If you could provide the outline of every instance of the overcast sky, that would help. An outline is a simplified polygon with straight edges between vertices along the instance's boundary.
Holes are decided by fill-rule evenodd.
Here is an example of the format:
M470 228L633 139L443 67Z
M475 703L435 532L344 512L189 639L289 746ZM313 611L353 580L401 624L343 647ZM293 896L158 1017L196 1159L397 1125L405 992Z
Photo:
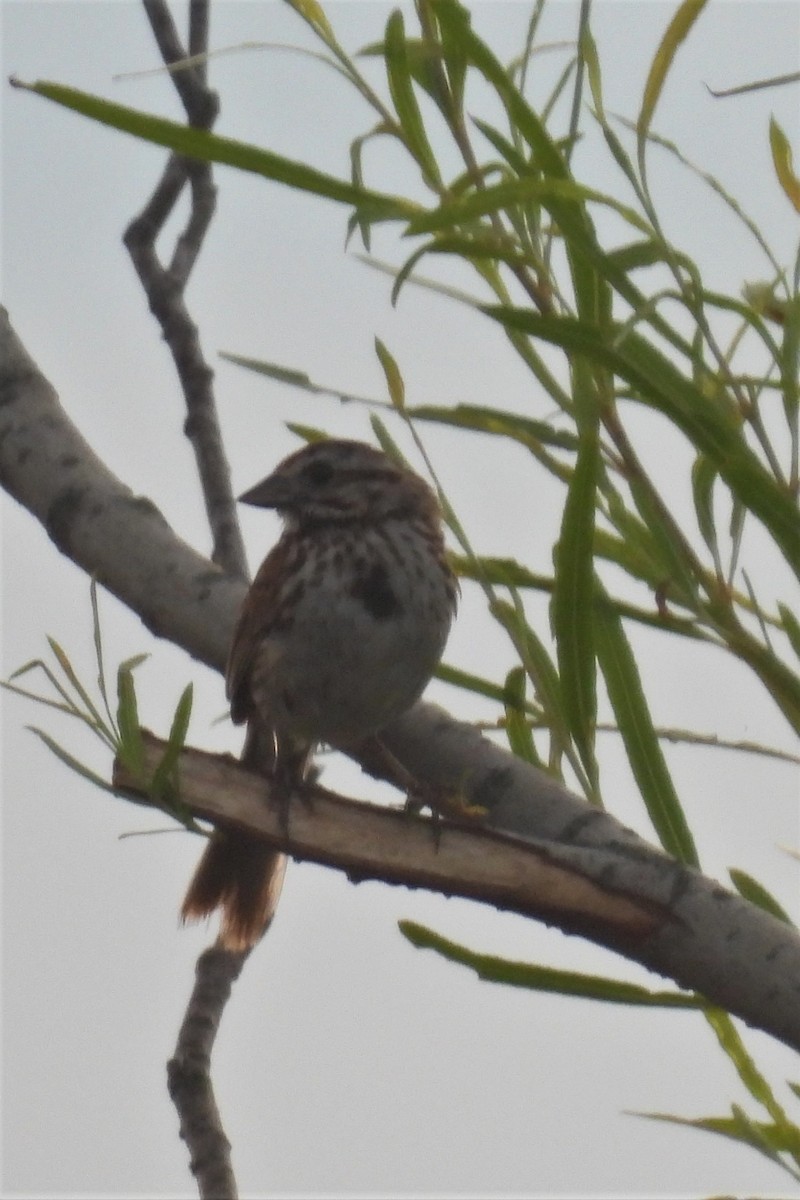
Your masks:
M521 918L376 884L353 886L334 871L294 864L273 931L249 962L225 1017L214 1063L218 1094L243 1194L660 1196L786 1192L786 1177L754 1153L703 1134L624 1115L628 1110L719 1116L747 1098L701 1016L609 1008L496 987L408 946L395 927L410 917L480 951L657 985L662 981L606 951ZM177 928L178 903L202 846L186 833L124 839L164 822L90 788L57 763L23 726L40 723L101 770L109 767L93 744L27 703L3 698L3 1180L5 1195L187 1195L193 1189L165 1084L165 1067L208 930ZM384 395L372 340L382 337L402 367L410 403L488 403L544 417L551 409L490 324L438 296L408 290L392 310L387 280L343 249L347 210L219 169L219 210L188 294L207 352L217 367L218 400L237 492L257 481L297 443L283 423L298 420L345 436L370 437L367 413L259 380L215 359L219 349L276 360L353 393ZM208 536L173 371L120 240L158 177L164 154L3 85L3 298L17 331L95 450L125 482L157 503L178 533L206 553ZM799 69L800 7L793 3L712 1L676 64L654 126L719 177L763 227L781 261L793 261L799 223L773 177L767 138L768 114L775 113L800 155L797 89L783 89L715 103L706 89ZM729 866L751 871L798 918L797 865L780 848L799 845L796 769L727 752L672 747L667 752L707 873L726 881ZM157 65L149 27L138 3L7 0L2 6L2 75L56 80L178 118L170 83L162 78L112 83L114 74ZM350 139L370 125L370 115L333 74L306 59L273 50L235 54L212 63L211 80L223 103L216 131L260 144L344 177ZM429 429L424 434L443 481L479 552L511 555L546 574L559 501L522 450ZM88 584L27 513L2 496L2 675L44 652L48 633L61 642L87 680L93 672ZM646 641L646 678L658 722L790 747L781 719L753 681L726 661L654 637ZM194 745L236 749L219 678L153 637L112 598L101 597L108 662L150 651L138 678L142 721L163 732L185 682L195 682ZM770 272L752 240L695 181L653 155L653 183L672 237L704 266L711 287L733 292ZM593 14L609 109L635 118L647 68L674 6L645 0L601 0ZM278 3L221 1L212 11L212 45L266 41L313 45L301 22ZM446 660L500 680L513 658L468 587ZM647 838L654 836L614 738L602 740L604 790L613 812ZM529 6L496 1L473 6L476 26L506 61L520 49ZM349 49L379 39L389 8L340 0L326 8ZM783 1079L798 1077L794 1057L763 1035L748 1032L747 1042L795 1117ZM641 422L642 452L664 482L679 477L686 456ZM587 140L575 162L590 186L626 195L598 141ZM435 682L427 694L466 720L497 715L491 707ZM277 533L270 516L252 511L242 518L252 564L257 564ZM542 40L574 37L577 6L564 0L545 13ZM405 187L400 157L377 153L366 160L381 191ZM364 797L374 789L355 769L330 757L325 782ZM540 101L565 52L553 50L533 91Z

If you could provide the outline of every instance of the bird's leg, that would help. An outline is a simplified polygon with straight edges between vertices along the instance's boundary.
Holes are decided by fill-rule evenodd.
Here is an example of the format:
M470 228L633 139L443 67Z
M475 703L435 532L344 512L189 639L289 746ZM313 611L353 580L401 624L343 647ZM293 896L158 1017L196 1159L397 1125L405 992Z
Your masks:
M288 840L291 802L294 795L299 794L309 808L313 808L307 788L310 761L313 747L307 743L293 743L281 738L275 738L275 758L270 777L270 795L272 800L278 807L281 827L284 837Z
M469 804L461 794L450 789L419 780L403 765L386 745L380 735L373 735L360 745L362 754L366 751L366 757L382 767L393 783L406 793L405 810L408 815L419 814L424 807L430 808L434 837L437 847L441 838L440 824L443 817L464 820L481 820L487 815L487 809Z

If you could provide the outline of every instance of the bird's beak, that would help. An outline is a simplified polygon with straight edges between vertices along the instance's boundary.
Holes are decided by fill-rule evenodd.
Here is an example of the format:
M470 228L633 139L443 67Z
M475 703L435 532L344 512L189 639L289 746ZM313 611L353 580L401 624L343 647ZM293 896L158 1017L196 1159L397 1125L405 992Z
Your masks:
M270 475L238 497L238 502L259 507L280 509L291 503L293 496L294 489L291 483L274 475Z

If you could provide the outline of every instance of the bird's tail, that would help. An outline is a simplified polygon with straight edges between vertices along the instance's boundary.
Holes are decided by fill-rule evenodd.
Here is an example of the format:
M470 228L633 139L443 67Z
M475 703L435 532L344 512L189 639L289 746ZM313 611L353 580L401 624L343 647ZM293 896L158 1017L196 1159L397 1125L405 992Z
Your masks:
M186 922L208 918L217 908L221 910L219 941L224 948L236 952L248 951L263 936L272 921L281 893L287 862L284 854L248 833L232 829L218 829L213 834L197 866L181 908L181 921ZM242 765L261 774L269 774L274 766L274 738L264 735L256 724L251 722L248 726L247 735L241 757Z
M219 830L214 832L199 862L182 905L181 918L184 922L207 918L219 907L221 911L219 941L226 949L236 952L248 951L263 935L273 918L280 895L287 861L285 855L249 834L232 830Z

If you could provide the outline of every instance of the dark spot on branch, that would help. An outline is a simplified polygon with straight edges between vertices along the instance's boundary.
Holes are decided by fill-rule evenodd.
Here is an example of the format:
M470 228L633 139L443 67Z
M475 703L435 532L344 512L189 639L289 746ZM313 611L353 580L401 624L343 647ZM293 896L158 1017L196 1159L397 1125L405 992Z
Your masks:
M68 549L70 542L70 534L76 517L83 507L87 496L88 489L81 487L70 487L61 492L48 510L45 520L45 526L52 541L61 549L68 553Z

